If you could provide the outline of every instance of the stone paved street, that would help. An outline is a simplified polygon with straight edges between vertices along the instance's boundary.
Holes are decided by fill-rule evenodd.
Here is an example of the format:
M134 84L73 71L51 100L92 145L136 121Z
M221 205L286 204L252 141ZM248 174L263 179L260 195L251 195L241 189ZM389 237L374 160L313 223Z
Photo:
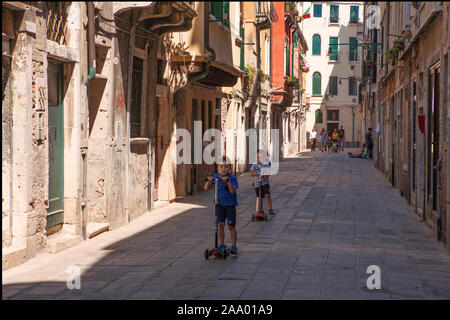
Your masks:
M251 215L255 209L255 196L248 173L238 177L240 186L237 224L239 257L225 260L204 260L204 250L214 245L214 222L211 191L195 195L136 219L129 225L103 234L57 254L41 254L22 265L3 272L3 299L432 299L450 299L450 259L441 243L437 242L431 231L408 207L407 203L374 167L371 161L347 158L346 152L338 154L326 154L316 151L285 159L280 165L280 173L270 178L274 208L277 214L267 222L251 222ZM66 288L67 268L71 265L81 266L81 290L70 290ZM370 265L378 265L381 270L381 290L367 290L366 282L370 275L365 272ZM226 240L229 245L229 234L227 229Z

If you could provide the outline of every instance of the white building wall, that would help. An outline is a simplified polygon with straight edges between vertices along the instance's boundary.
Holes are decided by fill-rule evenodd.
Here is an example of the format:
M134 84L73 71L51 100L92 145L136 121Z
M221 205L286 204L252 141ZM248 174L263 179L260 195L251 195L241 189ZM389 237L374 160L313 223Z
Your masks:
M326 109L339 110L340 117L339 122L339 127L343 124L346 135L346 142L351 141L352 135L352 131L356 141L361 141L361 122L360 109L358 105L358 96L349 95L349 76L361 77L361 49L358 45L358 62L349 62L349 47L350 37L356 37L358 26L355 24L350 24L350 6L359 6L359 22L363 22L363 2L303 2L302 14L308 7L310 10L311 18L306 19L301 22L301 27L309 48L306 54L307 60L310 66L310 70L307 74L306 79L306 93L311 95L311 106L306 115L306 129L308 138L313 126L316 131L320 132L322 128L327 126L327 118ZM338 46L339 58L338 62L331 61L327 55L330 37L338 37L338 44L348 44ZM325 99L328 94L328 85L330 76L338 76L341 80L341 84L338 83L338 95ZM315 72L321 73L321 95L312 95L312 79ZM321 50L320 55L313 55L313 45L312 38L314 34L319 34L321 38ZM330 22L330 5L339 5L339 22L336 24ZM323 123L315 124L315 113L317 109L321 109L323 113ZM314 17L314 4L322 4L322 17ZM355 115L353 122L352 109L353 105Z

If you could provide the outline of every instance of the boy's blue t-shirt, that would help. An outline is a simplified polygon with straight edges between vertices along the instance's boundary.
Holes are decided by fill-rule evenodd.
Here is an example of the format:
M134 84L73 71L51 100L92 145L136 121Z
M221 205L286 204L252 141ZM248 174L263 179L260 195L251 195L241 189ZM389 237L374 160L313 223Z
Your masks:
M238 205L237 198L237 190L233 195L230 191L228 186L228 182L225 182L220 179L220 173L216 173L213 178L213 180L211 184L215 185L215 178L219 179L218 184L218 201L220 205L227 206ZM238 181L236 177L232 174L230 172L228 175L228 179L229 179L234 188L238 189Z

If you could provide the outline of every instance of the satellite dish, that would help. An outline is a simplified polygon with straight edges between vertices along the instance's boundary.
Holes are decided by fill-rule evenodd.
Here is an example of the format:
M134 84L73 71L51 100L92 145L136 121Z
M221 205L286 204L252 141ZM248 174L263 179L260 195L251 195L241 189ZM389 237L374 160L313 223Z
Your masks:
M420 2L412 2L412 6L416 9L418 9L420 5Z

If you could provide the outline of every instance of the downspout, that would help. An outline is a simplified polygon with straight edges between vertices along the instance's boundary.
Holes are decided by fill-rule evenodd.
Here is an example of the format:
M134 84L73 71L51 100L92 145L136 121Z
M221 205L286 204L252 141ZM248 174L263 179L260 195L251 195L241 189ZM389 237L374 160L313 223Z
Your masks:
M187 82L189 83L203 79L209 74L211 64L215 61L216 55L213 49L209 47L209 2L204 2L204 45L205 49L209 51L211 55L209 60L206 64L205 71L198 75L191 77ZM190 174L191 180L191 190L190 194L193 195L194 177L196 167L195 166L193 156L194 158L194 154L192 151L191 155L192 159L191 164L191 170ZM192 127L192 132L194 129Z
M90 81L95 77L96 71L96 63L95 40L95 28L94 7L94 2L86 2L88 18L88 52L89 74L87 79L85 83L86 87Z

